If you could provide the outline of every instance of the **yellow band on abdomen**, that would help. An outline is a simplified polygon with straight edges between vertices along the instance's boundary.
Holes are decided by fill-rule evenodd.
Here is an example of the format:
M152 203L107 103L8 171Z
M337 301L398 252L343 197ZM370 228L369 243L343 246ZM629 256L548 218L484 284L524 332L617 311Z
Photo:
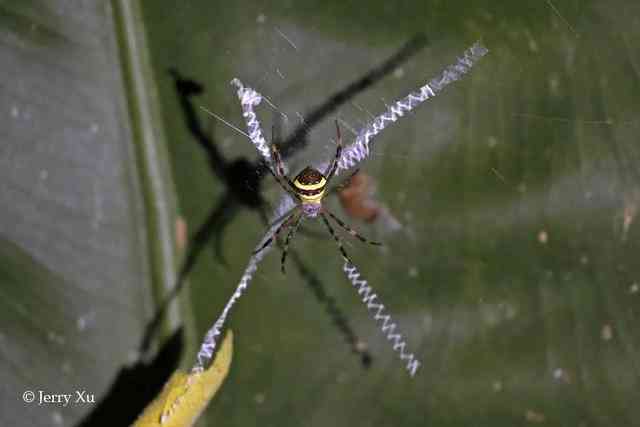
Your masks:
M297 180L297 178L294 182L294 185L298 188L302 190L316 190L321 188L325 186L326 184L326 180L327 179L323 178L317 183L311 184L304 184Z
M298 197L301 199L302 203L319 203L324 195L324 191L322 191L317 194L311 195L306 195L298 193Z

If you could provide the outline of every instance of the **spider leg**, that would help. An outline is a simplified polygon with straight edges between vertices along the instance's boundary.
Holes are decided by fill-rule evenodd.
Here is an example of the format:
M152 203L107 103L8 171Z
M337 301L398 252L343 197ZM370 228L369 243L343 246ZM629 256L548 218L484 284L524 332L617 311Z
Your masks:
M361 169L357 168L350 174L348 178L345 179L340 183L328 191L327 195L342 191L345 188L349 186L352 179L359 171Z
M341 220L328 210L325 208L323 208L324 212L325 212L344 229L351 235L357 238L363 242L368 243L374 245L382 245L382 243L369 240L361 235L356 231L347 225Z
M276 127L275 123L272 127L272 133L271 137L272 141L271 146L272 160L275 165L275 173L271 166L270 168L267 164L267 168L276 181L290 196L294 197L294 200L297 200L295 192L290 191L295 188L288 177L285 175L283 163L277 147L275 133L276 135ZM283 184L282 180L283 180L288 184L286 185Z
M336 120L335 122L337 134L337 147L335 156L329 169L324 174L326 178L328 184L333 177L337 169L338 163L341 156L343 147L342 146L342 139L338 121Z
M269 167L267 168L272 175L276 181L282 188L282 189L286 192L292 197L294 201L298 200L298 197L296 193L290 188L281 181L277 174L273 172L273 170Z
M266 222L268 225L268 229L279 223L284 218L288 216L295 210L299 208L299 204L296 204L295 206L288 210L270 223ZM300 232L301 233L307 236L320 239L321 238L326 238L326 233L320 232L315 232L301 227Z
M276 144L271 144L272 154L275 161L277 173L289 186L291 190L295 191L296 187L289 177L285 174L283 162L279 152Z
M335 232L331 225L326 217L323 212L320 212L320 215L323 221L327 227L330 233L338 245L341 253L344 259L348 262L352 264L353 264L346 252L339 237Z
M298 215L293 224L290 228L289 232L286 237L282 254L281 263L281 270L284 275L285 273L285 262L287 255L288 251L288 247L290 239L294 236L300 224L303 217L302 213Z
M278 227L272 235L257 249L253 252L253 255L255 255L263 250L268 246L269 246L274 239L275 238L277 238L282 229L289 225L290 225L290 221L293 217L295 214L295 212L289 215Z

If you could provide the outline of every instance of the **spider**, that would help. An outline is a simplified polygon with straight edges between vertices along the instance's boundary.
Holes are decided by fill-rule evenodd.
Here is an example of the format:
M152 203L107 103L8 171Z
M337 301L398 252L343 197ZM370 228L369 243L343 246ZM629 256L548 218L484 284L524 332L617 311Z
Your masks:
M326 188L335 174L342 151L342 140L339 126L336 119L337 145L335 157L324 174L310 166L305 167L292 181L284 172L284 166L276 144L271 144L272 158L276 166L276 172L268 168L280 186L292 197L296 204L272 235L258 249L254 251L254 255L268 247L284 228L290 227L284 243L281 261L281 270L285 274L285 261L287 256L288 246L291 239L295 234L303 218L313 218L320 216L332 236L336 242L345 261L352 263L343 246L341 241L328 220L327 215L351 235L366 243L374 245L381 245L381 243L369 240L361 235L338 218L323 205L322 201L327 193Z

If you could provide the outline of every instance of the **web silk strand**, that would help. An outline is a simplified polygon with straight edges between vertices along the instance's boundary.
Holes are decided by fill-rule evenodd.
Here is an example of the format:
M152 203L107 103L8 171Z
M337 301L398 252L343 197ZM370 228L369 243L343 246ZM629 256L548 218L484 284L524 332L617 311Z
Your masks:
M195 365L192 369L193 373L201 372L208 367L212 360L218 343L218 338L222 333L229 313L235 304L247 289L259 264L263 258L271 249L272 245L265 248L251 257L237 287L220 315L214 324L206 333L197 355L197 361ZM294 205L292 199L287 196L273 214L272 218L278 219L271 226L255 247L256 251L269 238L286 218L288 213Z
M383 113L375 118L359 132L354 142L345 148L338 162L336 174L353 167L369 156L371 140L390 124L394 123L400 118L440 92L445 86L462 78L489 50L476 41L454 64L449 66L437 77L432 79L422 87L394 103ZM343 269L347 276L376 322L382 321L380 328L392 345L394 351L398 352L401 360L406 362L406 369L413 377L421 365L412 353L405 352L406 344L400 333L396 332L397 327L388 314L384 314L384 305L376 301L378 297L354 265L346 262ZM226 320L232 308L247 289L259 264L271 247L267 247L251 257L236 289L213 326L206 334L197 356L197 362L191 371L200 372L210 364L218 342L218 337L222 334ZM263 96L250 87L245 87L239 79L235 78L230 83L238 88L237 92L250 139L266 163L273 169L273 163L270 149L263 135L260 123L254 110L262 101ZM257 250L286 218L286 214L294 205L294 201L286 194L281 200L273 218L279 218L272 225L256 247Z
M260 104L263 98L261 94L249 87L245 87L239 79L235 78L231 82L232 85L237 87L237 95L240 101L241 106L246 124L249 138L252 142L266 163L273 169L271 151L264 137L260 123L253 108Z

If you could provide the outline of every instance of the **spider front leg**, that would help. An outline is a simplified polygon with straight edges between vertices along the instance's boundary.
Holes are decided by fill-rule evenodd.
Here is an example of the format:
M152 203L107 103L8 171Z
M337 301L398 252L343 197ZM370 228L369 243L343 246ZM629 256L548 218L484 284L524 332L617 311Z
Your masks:
M355 230L350 227L332 213L325 208L323 210L339 225L351 235L357 238L361 241L369 244L381 246L382 243L369 240L361 235Z
M270 166L267 167L268 170L272 175L276 181L281 187L281 188L291 196L294 201L297 200L297 194L291 189L281 181L277 174L272 170Z
M328 195L340 192L346 188L351 184L351 180L353 179L355 175L359 173L360 169L356 168L349 176L349 177L345 179L340 183L328 191L327 195Z
M337 146L336 153L331 165L325 173L325 176L328 184L335 174L337 170L338 162L341 156L343 147L342 146L342 141L341 134L339 126L337 119L335 122L337 135Z
M291 180L285 173L284 169L284 165L276 144L272 143L271 145L272 155L276 165L276 169L279 176L281 178L289 185L290 189L295 192L296 188L294 184Z

